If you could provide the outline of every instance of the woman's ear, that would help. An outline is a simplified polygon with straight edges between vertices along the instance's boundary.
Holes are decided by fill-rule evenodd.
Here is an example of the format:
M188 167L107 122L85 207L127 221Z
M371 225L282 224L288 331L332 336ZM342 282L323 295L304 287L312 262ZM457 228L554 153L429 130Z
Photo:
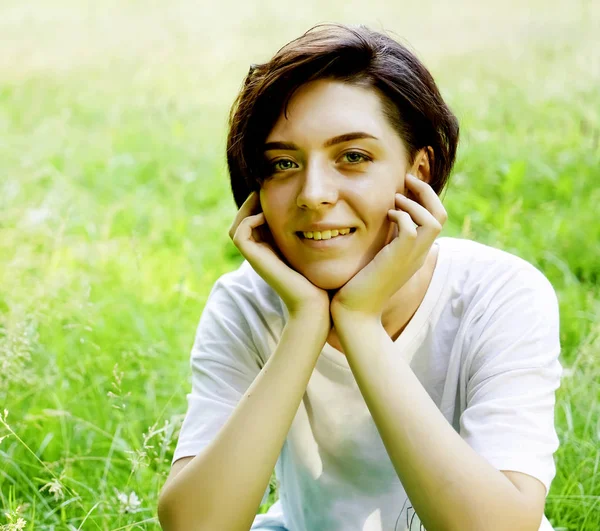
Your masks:
M434 153L431 146L427 146L418 151L410 170L410 173L423 181L429 183L431 178L431 168L433 167ZM407 197L412 200L417 201L417 199L408 187L405 188Z
M417 153L412 169L412 174L425 182L429 183L431 178L431 170L433 166L434 158L434 153L431 146L426 146Z

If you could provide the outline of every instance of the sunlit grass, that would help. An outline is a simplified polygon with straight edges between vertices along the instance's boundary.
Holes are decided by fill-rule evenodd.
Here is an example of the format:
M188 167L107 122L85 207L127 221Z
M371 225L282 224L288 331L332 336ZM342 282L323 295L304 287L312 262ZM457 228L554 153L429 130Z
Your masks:
M241 258L226 234L236 209L228 185L224 154L227 112L250 62L261 60L314 23L334 17L335 3L319 18L300 15L290 22L281 7L265 3L265 25L242 10L231 24L223 12L207 14L199 26L212 28L204 40L186 15L195 13L189 2L180 2L170 27L155 35L167 8L130 1L120 10L115 2L98 18L77 3L40 1L38 11L10 1L0 8L0 27L9 28L13 52L0 61L0 452L0 503L6 529L16 529L21 517L27 529L156 529L156 496L166 476L189 392L189 353L203 304L216 278L240 265ZM450 20L448 10L431 10L427 19L414 10L394 10L385 26L408 38L424 55L461 122L462 136L457 165L444 201L450 217L443 234L471 238L515 253L542 269L559 295L565 376L557 398L557 423L561 445L556 457L558 470L545 509L555 529L597 530L600 524L599 438L600 316L600 174L600 101L599 46L591 31L595 19L589 1L539 14L543 24L535 24L534 9L515 6L511 21L508 8L485 9L466 2L473 16ZM357 19L351 3L343 3L338 20ZM388 7L384 2L374 4L373 27ZM62 38L51 42L52 31L42 21L62 29ZM132 50L124 45L133 32L140 42ZM34 27L46 28L38 33L27 29L28 12ZM143 12L137 34L131 22Z

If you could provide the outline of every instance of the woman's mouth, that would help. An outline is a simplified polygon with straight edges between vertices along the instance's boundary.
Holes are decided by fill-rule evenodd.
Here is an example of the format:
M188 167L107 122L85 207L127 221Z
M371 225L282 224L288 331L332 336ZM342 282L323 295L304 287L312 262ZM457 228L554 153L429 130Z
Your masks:
M304 245L314 248L327 248L346 244L356 231L356 227L354 227L349 229L349 233L343 234L344 230L341 232L336 230L332 231L324 231L320 233L307 233L306 235L302 232L297 232L296 234Z

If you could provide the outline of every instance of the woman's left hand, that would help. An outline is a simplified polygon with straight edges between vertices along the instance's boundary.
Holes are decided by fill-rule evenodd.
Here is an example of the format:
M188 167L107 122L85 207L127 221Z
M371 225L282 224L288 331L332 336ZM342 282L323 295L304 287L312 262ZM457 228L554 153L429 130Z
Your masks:
M447 213L439 198L429 184L407 173L406 184L419 202L412 200L401 194L396 194L395 199L396 209L387 211L389 219L398 224L398 235L390 243L383 247L375 257L347 283L335 293L330 305L331 315L335 323L336 315L355 314L368 318L381 319L384 307L388 301L421 267L425 262L429 251L447 219Z

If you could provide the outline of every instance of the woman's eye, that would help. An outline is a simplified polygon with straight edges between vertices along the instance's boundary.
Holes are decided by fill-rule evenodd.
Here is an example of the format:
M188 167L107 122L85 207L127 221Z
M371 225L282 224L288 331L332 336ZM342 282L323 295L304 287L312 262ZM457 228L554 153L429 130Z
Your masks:
M348 161L353 164L365 161L370 161L371 159L365 155L359 152L351 152L353 151L343 154L344 157L349 157Z
M342 157L346 157L347 162L351 164L357 164L363 162L371 161L372 159L365 155L359 152L350 151L343 154ZM294 162L288 159L280 159L271 163L270 167L272 172L283 171L291 169L295 166Z
M292 160L286 159L281 159L272 163L271 166L272 171L276 171L281 170L290 169L290 166L277 166L280 164L284 164L288 163L290 164L294 164Z

